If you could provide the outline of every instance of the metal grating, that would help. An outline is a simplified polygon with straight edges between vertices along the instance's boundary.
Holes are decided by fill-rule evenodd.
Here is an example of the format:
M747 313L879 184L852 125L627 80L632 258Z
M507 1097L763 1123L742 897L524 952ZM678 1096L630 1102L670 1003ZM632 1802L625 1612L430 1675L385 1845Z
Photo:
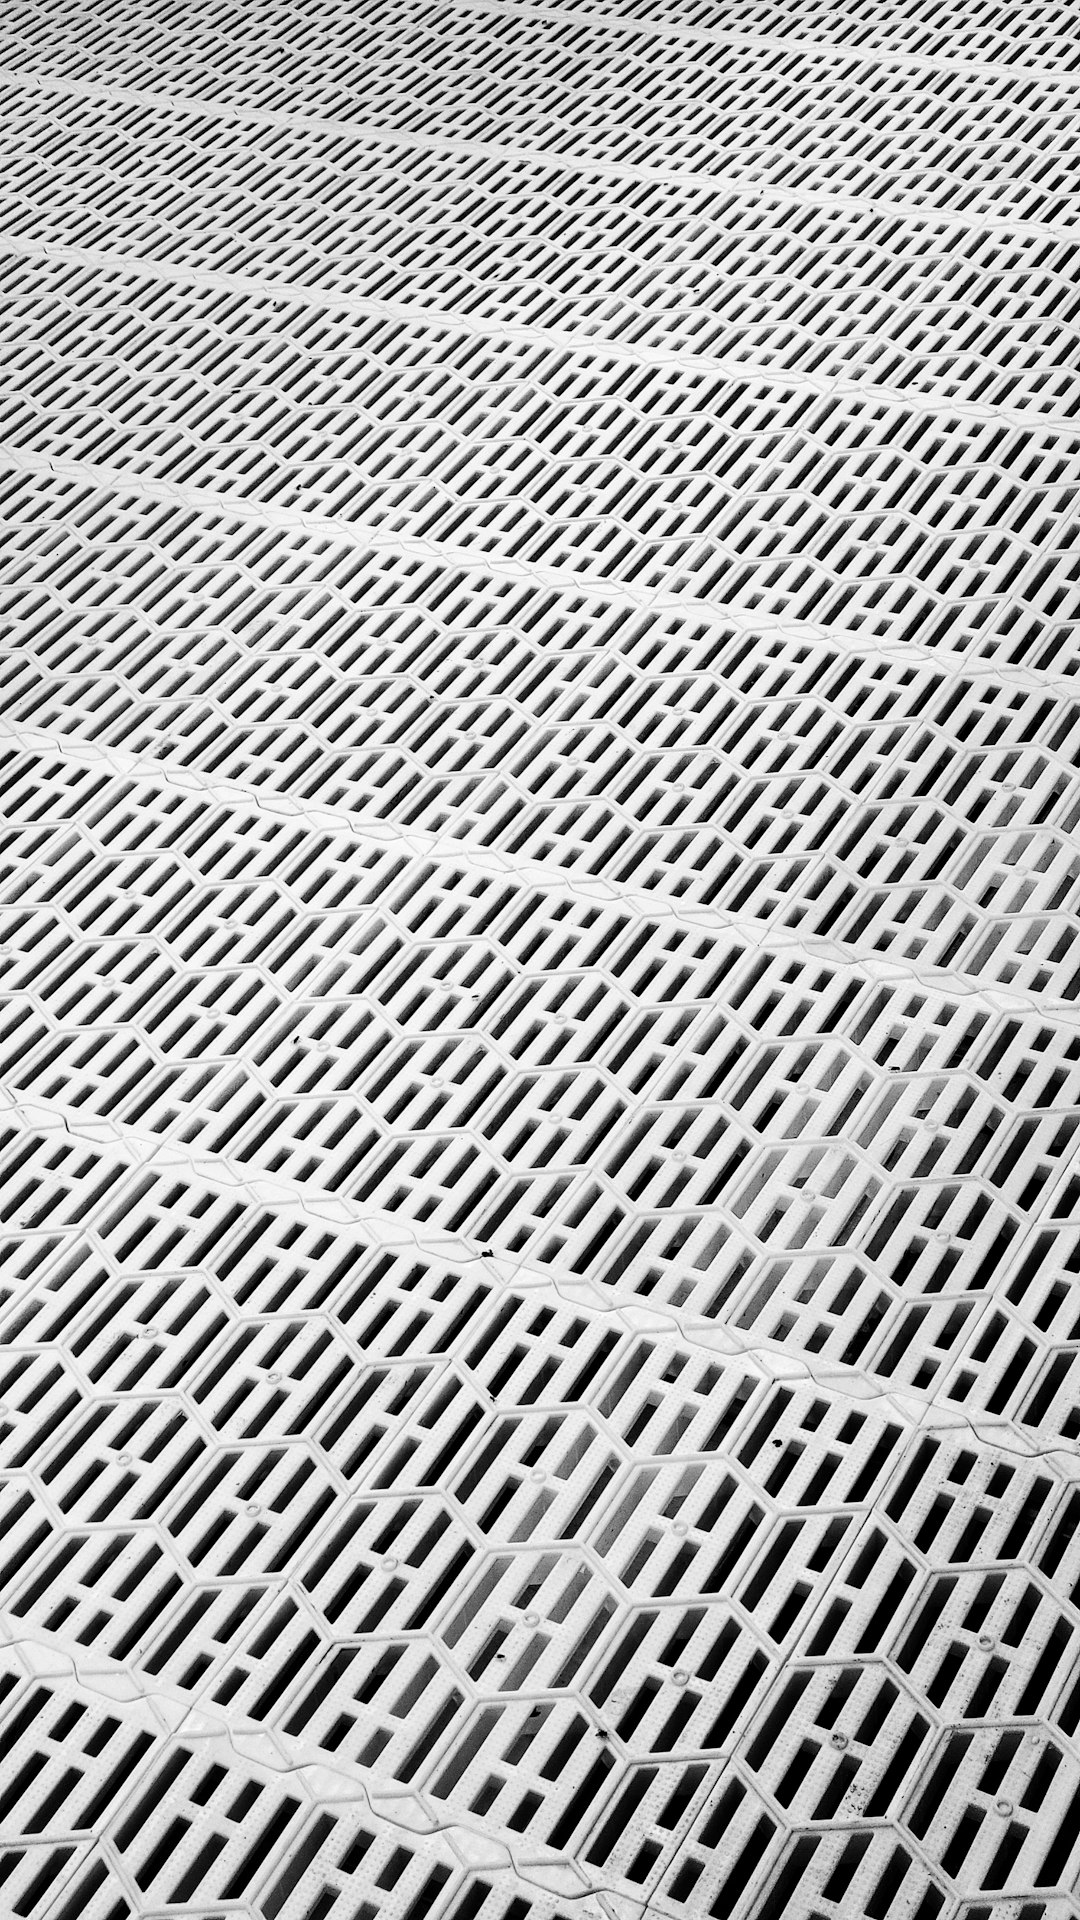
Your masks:
M1074 1920L1080 1916L1080 573L1075 19L1054 5L761 6L530 4L26 4L0 21L5 118L0 309L0 1916L28 1920Z

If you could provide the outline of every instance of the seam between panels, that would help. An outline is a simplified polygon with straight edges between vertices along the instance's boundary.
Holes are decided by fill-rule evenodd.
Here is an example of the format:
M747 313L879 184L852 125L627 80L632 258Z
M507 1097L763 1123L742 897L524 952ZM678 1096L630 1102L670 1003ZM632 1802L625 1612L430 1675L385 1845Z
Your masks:
M0 254L24 259L80 265L96 270L126 274L159 284L227 292L336 313L345 312L443 328L480 339L521 342L644 368L672 368L774 387L785 392L881 401L913 412L1000 422L1013 429L1077 435L1078 423L1074 418L977 401L965 401L861 379L805 373L760 362L638 344L592 332L583 333L485 317L454 310L329 290L303 283L180 265L157 257L36 240L0 233ZM10 450L0 448L0 459L10 458Z
M212 776L121 749L107 749L66 733L20 725L0 716L0 740L25 753L52 753L65 762L98 769L118 779L136 779L155 789L208 796L219 807L250 810L268 819L287 821L315 837L330 832L374 848L399 850L409 859L435 862L515 878L524 886L588 903L625 906L654 922L693 929L703 934L745 942L764 952L860 969L869 981L923 985L994 1013L1029 1011L1065 1027L1080 1025L1080 1009L1075 1002L1005 984L983 985L976 974L963 974L839 938L811 935L755 917L724 913L705 905L680 904L659 893L530 860L445 835L377 820L342 808L304 802L287 791L269 792L262 786Z
M535 18L559 20L591 29L646 35L677 41L696 42L738 49L787 50L810 53L825 60L856 60L933 72L946 71L1015 79L1018 69L1003 63L984 62L945 55L927 55L857 42L820 41L796 35L727 32L653 17L586 11L553 5L541 0L534 5L527 0L461 0L467 11L510 16L525 20ZM1080 86L1080 75L1073 69L1031 67L1018 70L1036 80L1053 80Z
M519 560L498 550L394 531L355 520L323 516L307 510L280 507L251 497L149 476L138 470L55 456L0 442L0 471L52 477L106 492L169 503L195 511L340 541L361 551L420 559L438 567L482 573L491 578L573 594L588 593L605 604L642 613L675 612L739 632L828 643L854 656L901 658L1026 687L1048 687L1074 692L1078 681L1071 675L980 660L955 650L924 647L898 633L896 638L852 633L842 628L694 597L682 591L663 587L637 587L616 577Z
M534 162L549 170L654 183L663 186L696 186L738 195L756 202L775 200L781 204L868 212L894 219L925 223L941 231L975 231L1060 240L1068 230L1059 223L987 218L914 203L884 201L870 197L773 186L764 182L742 185L713 173L667 167L650 167L565 154L552 149L480 141L465 137L427 135L392 131L377 124L257 107L227 105L204 97L57 77L38 71L0 68L0 84L63 98L76 98L202 115L234 124L353 134L379 145Z
M1080 1478L1080 1441L1040 1442L1036 1435L997 1415L973 1416L961 1405L920 1389L892 1386L885 1377L854 1367L814 1366L811 1355L694 1315L669 1303L654 1308L616 1286L598 1287L481 1247L460 1233L432 1231L301 1182L251 1168L227 1155L189 1148L182 1140L146 1133L121 1121L90 1120L62 1101L25 1094L0 1082L0 1112L26 1133L42 1130L122 1155L132 1172L185 1176L252 1207L298 1215L335 1233L359 1235L376 1247L416 1252L494 1278L502 1293L522 1292L539 1304L550 1300L595 1320L616 1322L628 1334L656 1340L674 1339L707 1354L752 1365L764 1383L807 1382L856 1406L884 1406L908 1425L931 1430L967 1430L984 1443L1026 1458L1061 1457ZM82 1230L94 1233L96 1215L90 1214ZM98 1212L111 1211L117 1202L112 1194Z

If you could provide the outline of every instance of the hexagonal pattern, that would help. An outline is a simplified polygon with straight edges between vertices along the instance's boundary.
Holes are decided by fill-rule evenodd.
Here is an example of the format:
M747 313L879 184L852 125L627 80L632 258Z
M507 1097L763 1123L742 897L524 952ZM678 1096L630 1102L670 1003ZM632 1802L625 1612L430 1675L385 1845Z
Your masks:
M0 410L0 1910L37 1920L1080 1920L1080 709L1077 705L1075 27L1059 6L752 2L735 18L689 0L652 12L637 0L141 4L22 4L0 22L5 98Z

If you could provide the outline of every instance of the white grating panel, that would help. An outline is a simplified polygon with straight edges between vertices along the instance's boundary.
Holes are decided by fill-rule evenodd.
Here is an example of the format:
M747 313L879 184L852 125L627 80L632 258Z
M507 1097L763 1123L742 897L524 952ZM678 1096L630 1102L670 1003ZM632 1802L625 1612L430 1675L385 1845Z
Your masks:
M1080 1911L1080 747L1075 23L1060 6L750 7L489 4L109 5L18 5L0 23L5 114L0 392L0 1916L46 1920L1077 1920Z

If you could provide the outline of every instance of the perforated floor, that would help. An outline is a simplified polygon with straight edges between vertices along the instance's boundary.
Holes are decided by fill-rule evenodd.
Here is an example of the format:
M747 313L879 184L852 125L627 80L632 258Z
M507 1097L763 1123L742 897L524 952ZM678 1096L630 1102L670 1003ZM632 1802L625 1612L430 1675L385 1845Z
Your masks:
M0 19L5 167L0 216L0 759L0 1916L58 1920L1060 1920L1080 1915L1080 376L1077 19L1053 4L674 5L180 0L14 1Z

